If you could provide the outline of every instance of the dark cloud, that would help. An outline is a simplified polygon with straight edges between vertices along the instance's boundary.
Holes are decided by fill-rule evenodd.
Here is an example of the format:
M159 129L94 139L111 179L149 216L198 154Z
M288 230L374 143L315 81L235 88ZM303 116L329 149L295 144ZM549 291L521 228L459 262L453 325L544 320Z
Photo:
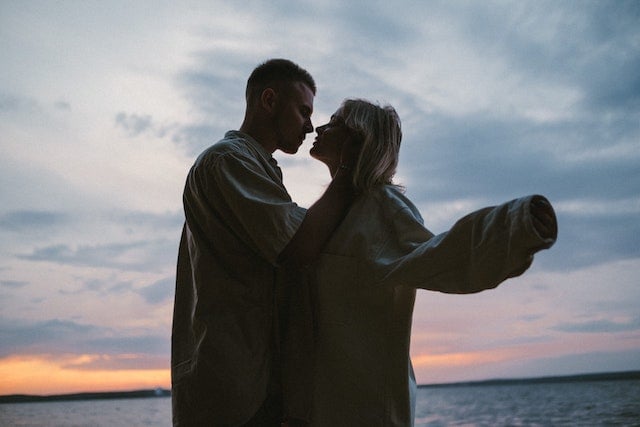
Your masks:
M599 215L589 216L562 213L558 216L559 226L559 238L555 248L561 256L545 258L545 266L557 269L572 269L580 267L593 266L612 261L636 258L640 257L640 247L637 241L637 237L640 233L640 224L637 220L637 214L614 215L610 216Z
M8 212L0 215L0 230L21 233L26 237L29 232L31 237L46 230L50 238L55 229L58 235L71 229L75 230L82 229L89 230L97 227L104 229L115 227L122 230L131 239L136 235L145 237L135 241L114 242L107 244L83 245L73 247L66 243L56 244L35 248L29 253L21 253L15 256L21 259L33 261L46 261L62 264L101 267L140 271L151 271L173 263L177 249L177 243L183 221L183 213L179 211L157 213L140 211L116 211L106 212L101 215L84 212L65 213L56 211L35 211L25 210Z
M626 322L614 321L606 319L594 320L582 322L568 323L558 325L553 328L558 331L572 333L614 333L636 331L640 331L640 317Z
M105 295L108 294L119 294L133 290L133 283L130 281L118 281L99 279L91 279L84 282L83 288L88 291L93 292L97 292ZM77 294L78 290L67 291L63 289L59 291L63 294Z
M564 270L640 256L640 249L634 236L640 234L640 224L637 220L637 190L640 186L640 152L632 148L640 139L640 123L630 114L613 111L605 116L586 114L556 122L538 122L521 118L498 118L480 113L462 116L431 113L418 127L405 130L399 170L406 180L407 193L416 204L427 205L442 202L454 202L459 199L474 200L479 204L495 204L528 194L539 193L546 195L557 206L569 206L579 201L582 210L559 210L558 217L560 228L559 239L553 250L562 256L544 257L543 267Z
M392 102L406 125L399 173L407 180L408 194L416 204L463 203L493 204L536 191L546 194L559 209L560 235L552 251L541 253L535 265L541 270L565 271L611 261L640 258L638 210L640 122L640 53L637 46L640 3L636 0L566 2L547 1L503 3L433 1L396 3L385 1L277 1L252 3L250 8L227 5L203 12L228 14L228 22L248 22L252 25L187 27L198 38L199 50L180 53L191 56L192 63L175 75L172 83L187 103L187 121L166 123L145 111L132 112L122 106L112 122L125 136L164 138L194 156L242 123L245 82L255 65L270 56L288 56L310 71L319 85L313 124L334 111L345 96ZM59 292L80 297L113 295L153 305L166 303L173 293L174 279L168 276L140 288L131 278L130 271L166 274L167 267L174 266L183 212L69 211L21 209L37 203L74 206L80 186L71 186L68 170L61 165L49 169L30 164L31 160L46 161L18 151L2 167L3 198L11 210L0 214L0 233L20 233L20 239L3 243L4 252L21 251L20 260L113 270L109 279L94 279ZM38 322L0 319L0 354L103 354L89 361L69 366L77 369L167 367L170 334L113 329L61 319ZM86 130L71 127L71 100L75 111L79 99L61 100L60 93L47 100L6 91L0 93L0 112L14 133L38 142L29 134L36 127L69 140L69 150ZM638 367L638 351L614 354L588 354L531 362L531 373L560 373ZM640 328L638 319L624 323L613 317L603 320L558 324L554 331L574 334L635 332ZM493 342L480 335L460 347L487 349L498 346L525 345L554 338L535 333ZM488 102L446 110L420 92L425 89L466 102L463 85L474 93L467 98L472 105L477 94ZM8 304L39 286L31 282L8 279L0 282ZM487 82L499 85L502 77L519 93L492 100L496 92L477 87L486 71ZM599 297L596 309L627 312L637 305L637 298L617 298L611 294L609 308ZM555 89L567 94L566 111L545 97ZM70 16L52 6L43 14L58 25ZM46 297L26 295L24 302L55 310ZM300 156L284 156L283 166L298 166L309 159L303 151ZM25 87L53 87L48 82L29 81L28 73L18 82ZM40 240L36 249L23 239L29 230ZM83 243L74 247L67 235L83 233ZM542 114L533 120L518 99ZM538 320L540 315L520 316L519 321L530 323ZM440 67L457 72L451 78L439 72ZM10 259L5 259L6 271L16 271ZM149 70L155 65L140 63L134 68ZM105 233L117 241L103 245ZM408 74L425 70L425 78ZM71 270L77 281L85 273ZM130 240L109 235L114 230ZM89 204L110 202L91 198ZM132 23L138 15L126 14ZM58 72L78 71L59 67Z
M221 61L229 62L228 58L220 57L214 52L201 53L199 68L192 70L187 70L180 76L182 84L186 91L188 97L198 110L206 114L218 114L222 111L229 112L229 115L242 118L240 114L231 113L243 111L245 102L244 92L246 81L252 68L245 75L240 73L230 73L226 66L220 67ZM232 64L224 64L229 66Z
M159 304L173 297L175 285L175 278L172 276L160 280L150 285L140 289L138 292L145 300L148 304Z
M41 108L37 101L32 98L4 92L0 92L0 113L14 112L31 113L40 112Z
M246 58L241 55L231 55L227 47L201 50L192 54L193 64L189 67L182 70L176 77L176 82L190 103L195 107L196 111L210 123L224 124L226 126L239 126L242 119L245 103L245 90L246 82L253 68L266 58ZM232 118L235 124L227 123ZM215 39L218 35L210 35Z
M640 51L637 46L638 21L640 23L640 4L636 1L622 1L612 2L589 2L586 8L579 8L586 15L581 49L575 51L574 55L580 55L580 67L576 67L587 96L585 102L596 111L611 109L620 109L636 113L640 112L640 76L637 71L640 67Z
M65 244L53 245L35 249L32 253L18 256L18 258L31 261L45 261L65 265L88 266L100 268L110 268L128 271L156 271L161 270L174 263L177 249L177 241L166 239L157 239L153 240L139 241L127 243L117 243L98 245L85 245L73 248Z
M86 344L87 348L96 353L131 354L131 353L140 354L169 354L170 348L170 341L168 336L144 335L146 336L104 336L104 333L102 337L93 339L87 339Z
M628 371L640 369L640 350L635 349L633 350L628 350L604 352L578 352L555 357L549 357L526 360L518 360L517 362L509 363L500 366L501 372L495 375L504 379L506 371L508 376L513 376L510 372L518 372L517 376L522 377L522 372L529 372L526 376L533 377L552 375L566 375L605 372Z
M99 328L89 325L80 324L65 320L55 319L39 322L22 321L13 319L3 319L0 323L0 358L12 354L28 354L32 352L39 353L69 351L69 345L73 348L74 344L98 332Z
M50 211L24 210L20 210L0 214L0 229L4 229L10 231L22 231L28 229L41 228L55 226L67 223L68 221L68 215L62 212Z
M120 111L115 118L115 124L126 131L129 137L135 137L151 129L152 127L152 120L150 115L128 114Z
M65 101L57 101L54 105L57 110L64 111L70 111L71 109L71 105L69 102Z
M0 286L10 288L22 288L26 286L29 282L24 281L8 280L0 280Z
M189 155L195 156L206 148L222 138L226 131L239 128L243 119L245 103L245 91L246 81L254 67L267 58L255 58L247 59L241 56L231 55L226 48L197 51L193 53L193 64L189 67L182 70L176 77L176 83L196 113L193 121L179 125L171 134L171 141L186 150ZM212 34L212 38L218 37Z
M197 124L185 125L176 131L172 136L172 142L184 148L188 154L195 157L206 148L221 139L226 131L231 129L233 127L220 127L202 123L204 124Z
M170 352L168 337L152 333L145 335L133 334L125 330L114 331L108 328L60 319L53 319L39 322L23 321L3 318L0 324L0 358L12 354L42 354L63 356L70 354L98 354L115 356L122 355L150 355L152 360L156 357L161 357L165 359Z
M431 114L416 128L405 129L400 166L433 198L467 197L479 194L507 195L511 189L538 187L542 189L548 188L564 198L579 198L616 199L634 197L640 184L640 170L637 166L640 156L631 149L632 141L640 140L640 124L628 117L612 120L612 116L570 120L554 123L540 123L520 118L497 118L481 114L461 116L449 116L442 114Z

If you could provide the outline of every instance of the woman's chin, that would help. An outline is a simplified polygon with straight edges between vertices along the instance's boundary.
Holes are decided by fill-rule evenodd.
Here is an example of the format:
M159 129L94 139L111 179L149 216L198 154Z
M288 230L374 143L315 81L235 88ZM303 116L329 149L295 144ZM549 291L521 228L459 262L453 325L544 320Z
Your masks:
M315 148L316 147L312 147L309 151L310 156L316 160L318 160L324 162L323 160Z
M313 147L310 151L310 156L314 159L321 162L330 168L331 168L331 162L327 159L325 159L317 155L318 154L313 151Z

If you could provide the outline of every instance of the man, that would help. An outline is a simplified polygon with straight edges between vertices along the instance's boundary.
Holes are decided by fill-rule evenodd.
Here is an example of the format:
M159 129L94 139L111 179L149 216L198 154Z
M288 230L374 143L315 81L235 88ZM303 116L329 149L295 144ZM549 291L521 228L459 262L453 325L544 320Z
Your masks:
M281 172L271 154L276 150L295 154L308 133L313 131L311 117L316 86L309 73L288 60L274 59L258 65L247 81L245 118L239 131L228 131L222 140L205 150L198 158L188 174L183 197L185 220L178 258L172 337L172 397L174 426L279 426L282 418L282 401L279 372L276 277L279 264L305 265L316 257L346 212L354 197L351 170L358 148L346 141L342 153L342 165L322 197L307 210L293 203L282 182Z

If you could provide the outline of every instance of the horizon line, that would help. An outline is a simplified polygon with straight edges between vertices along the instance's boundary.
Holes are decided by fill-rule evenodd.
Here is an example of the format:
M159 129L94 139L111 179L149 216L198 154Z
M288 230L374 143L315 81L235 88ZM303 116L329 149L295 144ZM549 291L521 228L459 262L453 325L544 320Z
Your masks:
M627 380L640 380L640 370L630 370L628 371L616 371L593 373L532 377L510 378L499 378L480 380L425 384L420 384L417 388L428 388L474 386L521 384L536 384L570 382L608 381ZM13 403L26 403L60 401L89 400L167 397L171 397L171 390L163 387L158 387L151 389L140 389L125 391L85 392L43 395L19 394L0 395L0 404Z

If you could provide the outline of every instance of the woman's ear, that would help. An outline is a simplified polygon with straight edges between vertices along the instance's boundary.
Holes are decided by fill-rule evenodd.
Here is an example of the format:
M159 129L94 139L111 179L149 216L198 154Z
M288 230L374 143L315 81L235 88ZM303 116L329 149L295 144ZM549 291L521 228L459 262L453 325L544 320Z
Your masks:
M277 102L278 97L276 92L271 88L266 88L261 95L261 105L267 112L272 113L275 109Z

